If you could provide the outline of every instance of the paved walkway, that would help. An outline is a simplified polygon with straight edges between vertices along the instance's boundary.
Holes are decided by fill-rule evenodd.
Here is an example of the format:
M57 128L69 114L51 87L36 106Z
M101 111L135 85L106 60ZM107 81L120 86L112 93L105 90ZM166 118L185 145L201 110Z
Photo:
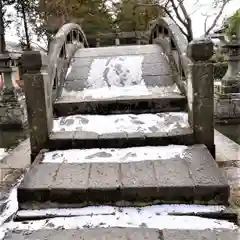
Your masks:
M226 230L224 231L218 231L206 230L202 231L192 230L181 230L183 231L175 230L171 230L167 229L162 231L157 229L139 228L109 228L105 229L104 228L100 229L96 229L74 230L43 230L31 232L14 233L10 233L3 239L10 240L46 240L44 239L53 240L57 239L62 240L68 239L75 240L83 239L81 240L91 240L95 239L104 240L140 240L203 240L236 240L238 235L237 231Z

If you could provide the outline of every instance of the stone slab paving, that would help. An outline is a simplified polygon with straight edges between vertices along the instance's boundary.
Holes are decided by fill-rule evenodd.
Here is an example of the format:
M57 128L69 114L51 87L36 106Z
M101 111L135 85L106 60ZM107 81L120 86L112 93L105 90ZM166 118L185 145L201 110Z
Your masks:
M69 230L42 230L31 232L27 231L23 231L19 233L10 232L5 236L4 240L42 240L69 239L76 240L80 239L85 240L101 239L108 240L114 240L116 239L127 240L185 240L235 240L239 237L237 231L226 230L218 231L209 230L205 231L193 230L163 230L143 228L99 228L101 229Z
M18 199L20 203L33 202L37 201L42 202L50 201L68 204L78 204L85 201L90 202L116 202L122 200L133 202L139 202L144 201L149 202L155 200L166 202L176 202L180 203L191 202L196 202L207 203L211 201L215 203L227 204L229 195L229 189L226 178L218 168L214 160L205 147L200 145L179 148L171 146L166 148L162 147L150 150L146 147L141 150L137 149L109 149L106 151L100 149L90 150L84 153L85 150L76 150L49 152L38 157L43 160L38 164L36 163L25 176L23 181L18 189Z

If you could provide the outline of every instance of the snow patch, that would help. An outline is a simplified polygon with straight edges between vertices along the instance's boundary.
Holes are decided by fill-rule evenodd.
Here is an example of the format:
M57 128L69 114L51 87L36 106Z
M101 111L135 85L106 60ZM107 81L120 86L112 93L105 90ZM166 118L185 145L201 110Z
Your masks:
M47 209L33 210L22 210L17 213L17 217L24 217L53 216L57 217L60 216L83 216L104 215L113 215L118 214L121 212L124 214L128 214L132 212L136 213L136 211L141 215L166 215L176 213L181 213L183 214L190 213L194 214L199 213L205 213L220 212L226 210L226 206L216 205L198 205L176 204L164 204L160 205L156 205L144 207L127 207L119 208L121 207L103 206L94 206L79 208L65 208L60 209L56 208Z
M108 133L107 134L123 132L131 133L138 132L150 133L157 132L166 133L170 132L175 129L187 128L189 127L188 118L188 114L181 112L174 112L172 113L150 114L138 114L140 115L130 114L108 115L107 116L99 115L76 115L65 117L61 117L55 120L54 121L53 132L64 131L81 131L94 132L100 134Z
M142 76L142 63L145 56L134 56L128 55L130 56L121 56L101 58L97 58L92 62L87 81L88 87L89 88L109 87L112 86L128 86L140 84L143 81Z
M94 215L90 216L70 217L59 217L51 219L45 220L30 221L18 222L10 222L5 224L0 230L0 235L4 236L4 233L9 230L13 231L26 230L31 231L43 229L75 229L94 228L121 227L136 227L136 228L144 226L148 228L160 229L161 230L165 229L194 230L207 230L227 229L236 230L238 227L233 223L223 220L219 220L203 218L199 217L185 216L156 215L156 213L146 212L139 213L137 209L128 210L130 211L116 212L116 215Z
M150 160L155 161L163 159L167 160L178 156L181 158L183 158L185 150L187 149L187 146L173 145L168 146L152 147L151 146L143 147L138 147L118 149L74 149L48 152L44 154L43 163L86 163L107 162L112 163L119 162L117 163L132 162L136 162Z
M5 204L5 206L4 210L0 216L0 226L12 216L16 213L18 209L17 193L17 189L16 187L12 189L8 198L4 204Z
M175 94L181 94L180 90L179 89L176 84L171 85L167 86L163 86L147 87L143 81L141 84L130 86L123 86L125 87L117 86L104 87L94 88L86 88L81 91L69 91L64 88L63 89L62 93L62 97L74 97L84 99L109 99L123 97L135 97L148 96L149 98L156 97L160 97L169 96Z
M0 148L0 162L6 155L7 157L8 153L6 149L2 148Z

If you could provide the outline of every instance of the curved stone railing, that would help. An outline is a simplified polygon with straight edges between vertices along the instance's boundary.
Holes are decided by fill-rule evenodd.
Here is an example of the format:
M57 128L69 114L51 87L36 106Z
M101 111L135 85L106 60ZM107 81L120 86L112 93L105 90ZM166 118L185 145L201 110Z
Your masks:
M213 155L215 155L214 138L214 103L213 99L214 93L214 89L213 84L214 80L213 71L213 64L209 61L213 53L213 42L209 39L195 40L189 43L180 30L176 23L171 19L167 17L155 19L151 24L149 34L149 43L159 44L168 57L173 73L173 78L179 87L181 91L187 98L189 118L189 122L192 127L195 140L196 143L205 144Z
M49 134L51 133L53 125L53 112L52 107L53 103L61 94L67 71L72 58L79 48L88 47L87 40L80 26L73 23L68 23L61 27L51 42L49 47L49 51L47 55L45 53L38 51L27 51L23 53L20 62L22 77L24 84L24 89L26 102L31 148L31 153L33 160L40 150L44 148L49 140Z
M170 61L174 66L177 73L175 71L175 75L177 74L178 79L176 81L180 88L183 93L186 94L186 79L188 71L188 65L191 61L186 54L188 43L186 39L175 22L168 17L162 17L152 21L149 32L149 43L155 43L160 44L164 51L167 52Z
M48 55L49 57L49 76L51 84L53 91L53 99L58 98L61 94L62 89L65 78L69 64L76 51L80 48L88 47L87 39L83 31L79 25L73 23L69 23L62 26L52 40L50 44Z

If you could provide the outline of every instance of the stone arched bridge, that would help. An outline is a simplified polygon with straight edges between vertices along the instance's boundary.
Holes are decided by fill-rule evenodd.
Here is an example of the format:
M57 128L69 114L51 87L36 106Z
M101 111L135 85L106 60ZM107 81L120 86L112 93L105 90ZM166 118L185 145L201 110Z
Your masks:
M20 210L25 210L58 207L58 208L105 204L123 207L169 203L187 204L228 205L229 187L225 178L215 162L213 115L213 66L208 61L213 53L213 44L208 40L198 40L188 44L177 26L169 18L161 18L153 22L148 33L149 45L88 48L87 40L80 26L71 23L63 26L52 41L48 55L37 52L25 52L22 58L22 66L28 116L33 164L18 188L18 198ZM61 233L68 238L75 239L85 234L79 229L73 234L64 230L35 231L24 237L24 233L9 233L11 239L22 234L22 239L41 239ZM91 219L91 228L102 226L107 227L128 227L138 220L141 226L152 228L151 222L159 222L154 218L146 223L139 211L133 222L120 223L121 216L109 223L104 222L94 225L94 212ZM158 236L152 229L148 239L172 239L167 231L161 231L165 227L153 225L160 230ZM144 234L134 236L122 229L120 234L128 239L143 239ZM214 226L211 237L205 239L216 239L223 234L231 234L227 231L214 232ZM192 239L206 232L190 232ZM188 239L188 236L178 232L178 239ZM99 236L106 233L94 229ZM142 229L133 229L137 235ZM108 232L115 236L115 229ZM108 239L118 239L116 236Z

